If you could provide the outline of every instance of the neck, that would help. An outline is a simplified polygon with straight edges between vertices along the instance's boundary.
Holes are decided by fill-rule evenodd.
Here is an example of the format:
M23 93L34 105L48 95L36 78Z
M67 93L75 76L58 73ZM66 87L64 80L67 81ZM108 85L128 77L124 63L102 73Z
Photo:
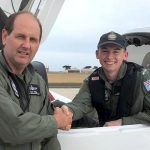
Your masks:
M112 83L116 80L117 76L118 73L114 72L106 72L104 71L107 78L110 84L111 83Z
M5 55L5 51L3 51L4 53L3 53L5 60L7 63L12 72L13 73L17 75L23 74L22 73L24 70L26 66L24 65L19 64L15 63L12 63L12 61L10 61L6 54Z
M11 64L12 65L9 65L11 69L12 73L16 74L17 75L23 74L21 73L23 72L25 68L21 65L22 66L18 65L15 65L15 66Z

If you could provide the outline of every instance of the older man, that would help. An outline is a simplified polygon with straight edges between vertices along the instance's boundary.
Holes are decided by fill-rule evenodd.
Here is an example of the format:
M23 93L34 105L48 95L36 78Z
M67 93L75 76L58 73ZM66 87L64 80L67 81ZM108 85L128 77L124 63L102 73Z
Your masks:
M57 139L58 128L68 130L72 121L70 116L65 114L60 108L56 108L54 111L48 98L48 92L46 84L42 78L34 70L34 69L30 63L35 55L38 49L40 42L42 34L42 29L41 25L39 21L35 16L28 12L20 12L14 14L9 17L6 23L5 27L2 32L2 36L3 48L0 54L0 150L50 150L60 150L60 145Z

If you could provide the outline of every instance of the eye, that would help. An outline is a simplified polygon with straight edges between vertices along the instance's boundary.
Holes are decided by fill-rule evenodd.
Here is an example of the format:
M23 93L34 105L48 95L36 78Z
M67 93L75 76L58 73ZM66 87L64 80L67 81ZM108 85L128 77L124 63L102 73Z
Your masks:
M108 51L109 50L105 49L100 50L103 52L101 53L108 53Z
M114 53L118 54L119 52L119 50L115 50Z
M30 41L36 43L38 42L38 39L32 37L31 39L30 37Z
M20 39L24 39L26 37L24 35L18 34L20 35L16 35L16 38Z

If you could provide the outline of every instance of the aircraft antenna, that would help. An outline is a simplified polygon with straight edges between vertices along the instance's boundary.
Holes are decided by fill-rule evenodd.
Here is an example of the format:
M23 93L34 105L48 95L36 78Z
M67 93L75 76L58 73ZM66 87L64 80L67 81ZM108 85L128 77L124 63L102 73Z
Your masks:
M16 13L13 3L13 0L11 0L11 2L14 13Z
M41 0L40 0L36 10L35 15L37 16L39 12L39 7L41 3Z

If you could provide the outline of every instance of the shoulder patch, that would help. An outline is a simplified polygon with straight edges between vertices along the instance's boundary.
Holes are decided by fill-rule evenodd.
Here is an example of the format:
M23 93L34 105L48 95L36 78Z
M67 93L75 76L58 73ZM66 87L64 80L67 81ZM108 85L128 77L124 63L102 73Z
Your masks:
M150 79L146 81L145 80L144 85L148 92L149 90L150 92Z

